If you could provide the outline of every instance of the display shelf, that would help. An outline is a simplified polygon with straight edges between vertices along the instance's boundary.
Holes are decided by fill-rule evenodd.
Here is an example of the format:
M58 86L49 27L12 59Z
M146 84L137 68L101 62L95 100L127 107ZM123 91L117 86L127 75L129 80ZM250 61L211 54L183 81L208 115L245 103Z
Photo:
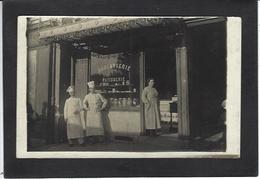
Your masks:
M122 87L132 87L133 85L134 84L130 84L128 85L113 85L101 86L99 85L95 87L97 88L109 88Z
M134 94L138 92L130 92L124 91L126 92L101 92L99 93L106 94Z
M96 86L97 91L98 91L109 101L110 107L109 111L119 111L121 112L126 111L124 112L131 111L139 111L140 109L140 105L138 108L138 101L136 100L138 93L136 89L132 83L128 84L119 84L115 85L115 83L105 85L101 84Z
M111 106L109 110L110 111L139 111L140 110L140 106Z

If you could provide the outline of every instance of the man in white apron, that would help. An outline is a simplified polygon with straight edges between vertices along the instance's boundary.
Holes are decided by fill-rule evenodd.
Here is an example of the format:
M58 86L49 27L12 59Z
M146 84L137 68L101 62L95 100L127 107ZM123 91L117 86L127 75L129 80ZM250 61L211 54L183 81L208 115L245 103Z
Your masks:
M72 146L76 140L79 143L77 144L83 145L84 143L84 138L83 129L80 116L80 111L83 109L82 106L80 98L77 98L75 97L74 88L75 87L71 86L67 89L67 91L70 95L70 97L66 100L64 108L64 118L67 125L67 135L70 147L71 146Z
M93 143L99 142L104 140L104 123L102 117L101 111L105 109L107 104L107 100L100 94L95 92L95 86L94 81L92 81L88 83L90 93L86 95L83 101L83 105L85 110L87 111L86 126L86 135L92 144Z

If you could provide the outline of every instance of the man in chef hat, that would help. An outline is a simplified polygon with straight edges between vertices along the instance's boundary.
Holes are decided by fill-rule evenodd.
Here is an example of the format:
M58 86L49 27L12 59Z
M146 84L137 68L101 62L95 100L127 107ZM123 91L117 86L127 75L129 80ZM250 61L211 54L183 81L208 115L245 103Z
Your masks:
M74 146L73 145L76 140L78 143L78 144L83 145L84 143L84 138L83 129L80 116L80 112L83 108L82 109L82 104L80 98L77 98L75 97L74 86L69 86L67 90L65 90L69 93L70 97L65 101L64 112L64 118L67 125L67 135L69 143L70 146Z
M90 81L89 83L88 81L88 86L90 91L96 90L95 89L95 82L94 81Z
M95 91L95 85L94 81L91 81L87 83L89 88L89 94L86 95L83 101L83 105L85 110L87 111L86 130L86 135L91 143L101 142L104 141L104 128L103 124L102 115L101 111L102 111L106 108L107 102L107 100L100 94L96 92Z

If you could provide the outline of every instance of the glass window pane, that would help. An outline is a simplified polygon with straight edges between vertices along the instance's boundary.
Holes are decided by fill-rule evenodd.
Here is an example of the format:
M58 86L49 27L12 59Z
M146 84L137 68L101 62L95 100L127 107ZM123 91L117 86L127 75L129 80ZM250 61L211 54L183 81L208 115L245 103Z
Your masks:
M140 81L139 58L139 53L118 53L106 55L96 54L98 53L91 53L91 75L90 79L95 81L96 87L97 92L100 92L104 97L108 99L110 108L113 110L139 110L140 106Z

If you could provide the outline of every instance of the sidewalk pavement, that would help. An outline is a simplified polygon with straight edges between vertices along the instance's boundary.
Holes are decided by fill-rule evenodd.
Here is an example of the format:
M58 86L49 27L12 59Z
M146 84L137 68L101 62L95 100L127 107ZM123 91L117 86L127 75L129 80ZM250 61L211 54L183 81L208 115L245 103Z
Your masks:
M163 134L159 136L154 137L146 136L140 136L136 137L131 140L117 140L120 138L114 138L113 140L95 144L87 144L84 146L80 146L76 145L71 147L66 143L58 144L46 145L39 147L34 148L33 151L105 151L109 152L109 151L113 152L117 151L128 152L158 152L181 151L224 151L224 147L220 143L221 134L216 135L211 137L204 140L196 141L192 141L178 138L178 133L171 133L169 134Z

